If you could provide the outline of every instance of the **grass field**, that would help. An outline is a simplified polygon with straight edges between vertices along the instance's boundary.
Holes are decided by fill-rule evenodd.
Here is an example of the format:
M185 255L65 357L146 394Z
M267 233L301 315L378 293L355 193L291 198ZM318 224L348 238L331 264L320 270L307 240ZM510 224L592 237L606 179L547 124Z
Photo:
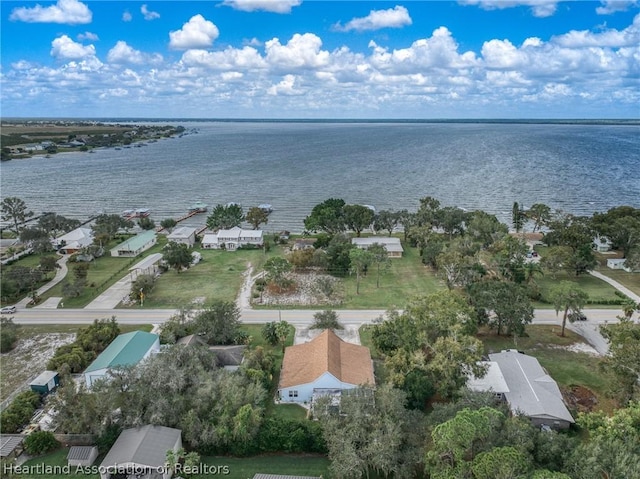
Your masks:
M605 266L603 267L598 267L597 271L606 276L620 283L636 294L640 295L640 273L629 273L623 270L614 270Z
M80 296L73 298L64 298L64 308L82 308L88 304L100 294L128 274L128 268L137 263L147 256L151 254L160 252L166 242L166 238L161 235L158 238L158 243L151 248L135 258L123 258L110 256L108 249L117 245L121 241L115 241L109 244L105 255L92 261L88 270L86 286ZM43 301L51 297L64 297L63 290L64 280L45 293L41 297ZM69 282L73 282L75 278L73 272L74 263L67 263L69 270L66 278Z
M272 248L266 256L262 250L240 250L231 252L227 251L195 248L202 256L202 260L196 265L187 270L177 273L174 269L164 273L157 279L153 292L146 296L144 308L171 308L191 303L197 298L205 298L205 303L216 299L230 301L235 301L244 279L243 275L247 269L249 262L253 265L255 275L259 271L266 258L279 253L279 248Z
M548 297L555 286L561 281L570 281L576 283L578 287L588 294L590 303L587 307L608 308L619 309L619 305L598 304L599 301L608 301L621 299L615 294L616 289L612 286L604 281L588 274L577 276L563 272L561 272L552 277L549 274L535 279L539 286L543 298ZM536 308L551 308L554 306L546 302L538 302L534 304Z
M257 473L264 473L306 476L322 476L330 479L328 472L329 462L326 457L309 455L269 455L244 458L218 457L202 457L200 462L208 467L208 474L195 475L191 478L203 479L218 476L234 479L250 479ZM49 466L66 466L67 460L68 448L62 448L52 453L27 461L24 466L35 466L39 464L45 464ZM14 476L24 479L66 479L70 478L81 479L99 479L99 474L75 474L75 468L71 468L71 474L22 474ZM94 465L99 465L104 456L99 456Z

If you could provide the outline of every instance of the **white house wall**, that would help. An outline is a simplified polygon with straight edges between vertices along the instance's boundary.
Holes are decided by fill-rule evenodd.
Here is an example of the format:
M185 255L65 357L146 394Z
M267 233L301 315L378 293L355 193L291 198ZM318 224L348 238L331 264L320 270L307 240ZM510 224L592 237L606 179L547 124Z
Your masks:
M329 372L326 372L314 381L310 383L279 389L280 400L283 402L302 403L311 401L314 389L351 389L359 386L352 384L343 382L339 380ZM297 391L297 397L289 397L289 391L293 392Z

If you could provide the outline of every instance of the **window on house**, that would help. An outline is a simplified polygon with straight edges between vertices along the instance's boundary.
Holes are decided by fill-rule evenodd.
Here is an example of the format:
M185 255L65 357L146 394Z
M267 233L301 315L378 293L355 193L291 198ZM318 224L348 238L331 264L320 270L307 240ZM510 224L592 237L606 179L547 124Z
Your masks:
M296 390L289 390L288 393L289 398L297 398L298 396L298 391Z

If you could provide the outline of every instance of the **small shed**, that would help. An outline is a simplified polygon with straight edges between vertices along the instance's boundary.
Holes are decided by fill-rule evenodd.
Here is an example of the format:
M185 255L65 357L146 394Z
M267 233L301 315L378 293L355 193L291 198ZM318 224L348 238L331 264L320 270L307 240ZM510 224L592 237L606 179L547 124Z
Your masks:
M30 383L30 387L32 391L45 395L55 389L59 384L59 374L55 371L51 371L47 370L42 373L38 376Z
M92 466L98 455L98 450L96 446L72 446L69 451L67 458L69 466L81 466L85 467Z

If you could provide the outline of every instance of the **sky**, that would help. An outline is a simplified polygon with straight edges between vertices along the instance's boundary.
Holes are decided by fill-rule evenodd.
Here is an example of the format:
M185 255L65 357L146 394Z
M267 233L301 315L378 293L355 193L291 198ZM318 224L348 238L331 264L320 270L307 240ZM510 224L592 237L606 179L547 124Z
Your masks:
M456 119L495 118L640 118L640 0L567 1L553 0L357 1L267 0L173 1L91 1L69 0L45 1L1 0L1 32L0 113L1 117L144 118Z

